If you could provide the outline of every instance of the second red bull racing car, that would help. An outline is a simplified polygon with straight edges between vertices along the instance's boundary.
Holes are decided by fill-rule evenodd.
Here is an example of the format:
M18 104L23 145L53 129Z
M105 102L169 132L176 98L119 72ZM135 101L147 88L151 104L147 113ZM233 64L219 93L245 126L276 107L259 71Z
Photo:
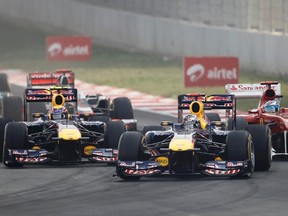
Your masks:
M123 133L119 141L118 154L118 163L116 167L116 175L125 180L137 180L144 176L167 175L179 176L196 175L236 177L243 177L248 178L253 175L254 170L269 170L271 165L271 139L269 127L264 125L253 125L249 126L244 130L226 130L225 122L213 121L216 115L208 115L210 119L206 116L204 110L223 110L232 110L234 118L233 127L236 127L236 112L234 95L213 95L207 96L199 94L186 94L178 96L178 123L168 122L161 122L162 127L169 127L165 130L160 128L156 131L154 126L144 134L140 132L128 131ZM190 113L183 118L183 110L190 110Z
M113 163L117 162L118 144L119 137L127 130L123 121L110 121L106 123L101 121L88 121L82 120L82 116L75 114L70 114L64 106L65 102L73 102L77 103L77 89L73 88L58 88L51 89L41 88L25 89L24 100L24 112L27 119L27 103L48 102L52 103L51 110L47 113L33 113L34 121L10 122L6 125L4 134L5 138L3 149L3 162L6 167L18 167L27 164L45 164L54 162L69 163L92 162L98 162Z

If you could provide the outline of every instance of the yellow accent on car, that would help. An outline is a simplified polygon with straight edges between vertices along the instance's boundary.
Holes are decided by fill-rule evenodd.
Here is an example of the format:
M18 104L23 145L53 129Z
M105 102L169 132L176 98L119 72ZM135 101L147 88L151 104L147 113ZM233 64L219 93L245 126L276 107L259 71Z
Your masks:
M96 149L96 147L94 146L86 146L84 149L84 154L87 155L92 155L92 152L91 151Z
M38 146L33 146L32 150L33 149L34 150L38 150L42 149Z
M168 166L169 162L169 159L167 157L161 156L159 157L158 157L154 160L157 162L162 166Z
M81 134L78 129L65 128L61 128L63 129L60 129L58 134L58 138L65 140L79 140L81 138Z
M204 104L200 101L193 101L190 105L189 107L190 113L196 115L198 118L200 122L202 130L203 129L205 129L207 125L207 121L204 118Z
M63 95L59 94L54 94L52 97L52 99L51 104L52 102L52 107L61 106L61 107L64 106L65 102L65 99Z
M221 157L217 157L216 156L215 161L222 161L222 158Z
M189 150L194 149L194 142L193 144L190 140L186 139L174 139L176 140L172 140L169 145L169 149L173 151L185 151Z

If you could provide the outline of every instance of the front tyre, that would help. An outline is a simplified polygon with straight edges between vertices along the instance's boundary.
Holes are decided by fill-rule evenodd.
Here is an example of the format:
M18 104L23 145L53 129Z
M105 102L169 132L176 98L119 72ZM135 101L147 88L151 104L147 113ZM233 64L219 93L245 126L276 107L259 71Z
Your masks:
M270 169L272 160L272 149L271 132L268 126L266 125L247 125L246 130L250 133L252 137L255 150L255 171L266 171Z
M123 133L121 137L119 142L118 153L118 160L121 161L138 161L143 159L143 149L144 137L141 132L132 131L128 131L124 133ZM116 168L116 172L118 176L124 180L138 180L142 177L140 176L128 176L123 173L125 168L123 168L117 165Z
M27 128L25 124L18 122L10 122L6 125L4 137L3 157L3 164L8 167L20 167L23 165L19 163L14 159L14 158L9 155L9 149L24 149L25 146L27 142Z
M254 148L251 136L247 131L242 130L238 130L236 131L232 131L227 135L226 142L226 160L235 161L250 161L251 163L248 169L240 177L247 177L247 178L251 177L254 171L255 161L254 152Z

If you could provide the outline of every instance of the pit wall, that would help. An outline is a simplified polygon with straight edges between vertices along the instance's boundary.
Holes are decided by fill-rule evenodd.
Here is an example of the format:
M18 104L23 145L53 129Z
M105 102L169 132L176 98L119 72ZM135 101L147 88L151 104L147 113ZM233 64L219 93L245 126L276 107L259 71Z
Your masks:
M69 30L87 36L92 36L95 42L120 47L158 53L164 56L175 56L179 57L188 56L232 56L239 57L240 63L240 70L273 75L288 75L288 65L286 56L288 48L288 38L285 34L279 35L275 35L230 28L228 27L214 27L203 25L172 19L155 17L101 7L72 0L0 0L0 16L10 19L17 20L25 20L42 27L46 25Z

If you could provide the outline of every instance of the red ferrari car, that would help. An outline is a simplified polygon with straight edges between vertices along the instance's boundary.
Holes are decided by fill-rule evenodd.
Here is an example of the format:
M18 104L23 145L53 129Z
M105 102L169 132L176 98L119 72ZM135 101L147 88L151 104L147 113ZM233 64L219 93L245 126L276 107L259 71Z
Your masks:
M225 86L227 94L233 94L239 99L255 98L259 98L259 103L257 107L252 109L248 110L248 113L236 115L239 121L243 126L243 117L246 121L246 124L262 124L267 125L270 127L272 135L272 145L273 149L272 156L281 155L288 155L287 137L288 125L288 108L280 107L280 101L283 96L281 93L281 87L279 81L266 81L261 83L253 84L228 84ZM239 104L239 100L237 100L238 105Z

